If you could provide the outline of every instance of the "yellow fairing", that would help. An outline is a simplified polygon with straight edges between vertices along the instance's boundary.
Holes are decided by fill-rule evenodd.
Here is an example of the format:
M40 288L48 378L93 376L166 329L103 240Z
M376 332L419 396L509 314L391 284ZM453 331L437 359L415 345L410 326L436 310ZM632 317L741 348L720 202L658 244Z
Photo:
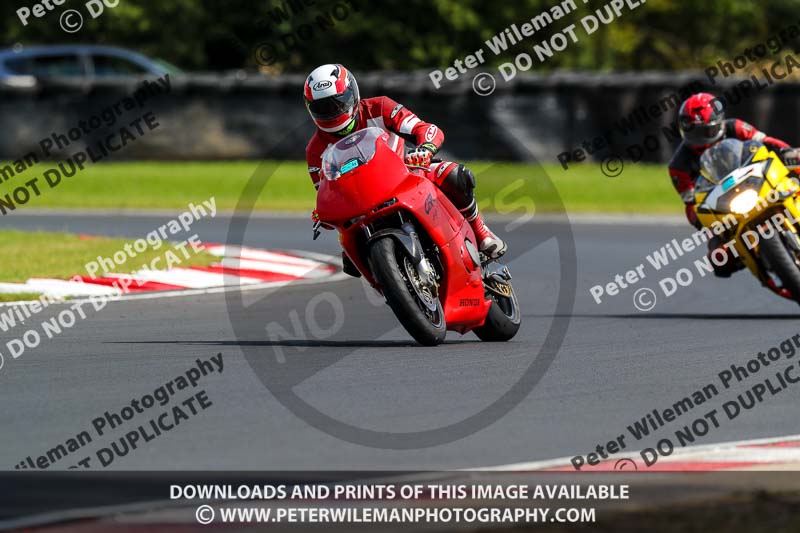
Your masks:
M800 221L800 211L794 194L800 189L795 179L791 179L791 173L776 154L762 145L753 157L752 162L765 161L764 175L766 179L759 193L759 202L756 208L744 215L731 213L707 213L697 212L698 221L706 228L711 228L725 222L725 218L736 217L737 223L730 237L735 240L735 247L744 264L755 276L764 281L766 275L756 260L757 246L753 250L749 249L743 239L742 234L746 231L754 229L749 223L753 220L772 216L776 213L785 211L795 219ZM787 197L783 200L771 204L768 199L773 189ZM708 191L696 195L696 205L702 205L708 195ZM797 233L796 228L786 220L784 224L787 230Z

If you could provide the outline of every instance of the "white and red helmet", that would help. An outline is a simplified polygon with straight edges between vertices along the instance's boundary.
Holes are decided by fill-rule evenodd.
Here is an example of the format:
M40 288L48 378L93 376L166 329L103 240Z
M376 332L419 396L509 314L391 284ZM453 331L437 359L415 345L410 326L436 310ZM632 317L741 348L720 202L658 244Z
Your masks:
M318 128L323 131L342 135L351 133L357 121L358 106L360 101L358 85L352 73L340 64L327 64L316 68L307 78L304 88L304 97L307 109Z

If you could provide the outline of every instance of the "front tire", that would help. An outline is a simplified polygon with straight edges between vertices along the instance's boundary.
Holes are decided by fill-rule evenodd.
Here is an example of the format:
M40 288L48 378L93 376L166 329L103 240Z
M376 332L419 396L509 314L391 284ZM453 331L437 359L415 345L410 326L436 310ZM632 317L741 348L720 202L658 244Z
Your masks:
M369 250L374 275L380 286L389 306L408 333L419 343L426 346L434 346L442 343L446 335L446 326L443 309L439 298L435 296L428 302L436 308L432 310L428 309L423 298L415 291L412 279L406 266L411 260L401 248L397 247L393 237L384 237L374 242Z
M790 293L796 302L800 303L800 267L797 261L787 248L780 235L777 232L771 239L762 239L760 247L761 253L767 260L772 269L780 279L783 285Z

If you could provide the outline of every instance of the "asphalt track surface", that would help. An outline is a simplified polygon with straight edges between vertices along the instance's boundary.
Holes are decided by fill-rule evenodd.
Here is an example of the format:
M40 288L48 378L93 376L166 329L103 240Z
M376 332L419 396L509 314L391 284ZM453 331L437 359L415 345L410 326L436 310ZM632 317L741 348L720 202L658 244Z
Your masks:
M356 444L330 435L291 413L259 380L241 352L244 344L266 340L265 323L286 322L289 309L301 309L324 289L342 296L347 317L340 331L325 340L295 339L302 349L299 366L308 365L309 373L295 388L298 395L330 416L375 431L416 431L449 425L491 404L507 390L530 363L554 317L554 309L559 282L559 260L554 241L546 240L510 264L524 312L523 328L513 342L499 345L482 343L473 335L448 334L448 343L435 349L415 346L388 309L368 304L364 286L355 280L247 293L250 299L271 298L268 311L252 317L243 311L233 319L248 321L248 339L236 338L223 294L116 302L46 344L6 363L0 372L2 436L0 440L0 468L11 469L28 455L34 458L86 428L103 410L117 410L191 367L196 359L223 353L225 369L201 381L213 406L113 463L115 469L270 470L415 470L489 467L586 453L625 432L625 427L655 408L664 409L708 383L733 362L740 364L799 331L800 308L762 289L746 271L727 281L705 277L667 299L656 288L661 275L647 267L647 278L636 287L653 287L661 300L648 314L634 308L631 288L598 306L588 289L645 262L646 253L689 231L682 224L643 225L582 222L573 226L578 257L578 286L567 336L546 374L526 398L506 415L473 434L440 446L404 450L382 449ZM789 389L697 440L700 444L800 433L800 420L795 414L800 392ZM1 220L2 227L55 230L135 238L161 225L170 216L50 215L16 213ZM313 243L305 218L269 217L252 219L245 241L254 246L335 254L338 246L332 233ZM195 226L204 242L225 242L229 220L221 217ZM509 246L524 251L548 232L543 224L534 224L514 234ZM753 385L749 382L734 387L707 405L715 407ZM6 354L5 343L20 329L0 335L0 351ZM264 357L275 357L273 345L263 342ZM92 452L102 444L99 440L81 451ZM684 258L666 272L692 263ZM701 405L692 413L700 416L707 410ZM632 451L656 440L631 445ZM121 431L108 433L110 438L122 437Z

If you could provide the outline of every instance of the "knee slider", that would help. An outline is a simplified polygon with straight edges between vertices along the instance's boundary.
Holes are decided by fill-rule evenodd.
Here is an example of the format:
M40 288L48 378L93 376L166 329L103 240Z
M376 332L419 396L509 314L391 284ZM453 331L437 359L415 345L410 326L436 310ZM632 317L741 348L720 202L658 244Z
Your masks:
M441 187L442 190L458 209L462 210L470 207L474 200L475 177L471 170L459 164L456 168L449 172L443 181Z

